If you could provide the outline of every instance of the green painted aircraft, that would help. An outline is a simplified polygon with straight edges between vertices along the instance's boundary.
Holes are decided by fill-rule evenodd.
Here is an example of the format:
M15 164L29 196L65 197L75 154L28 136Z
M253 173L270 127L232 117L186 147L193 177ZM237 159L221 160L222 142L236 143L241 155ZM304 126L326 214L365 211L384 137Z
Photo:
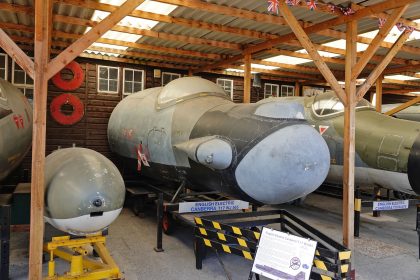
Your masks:
M360 187L373 186L378 186L413 195L420 194L420 123L412 121L398 119L378 113L368 101L362 100L356 105L356 148L355 171L355 184ZM343 165L343 142L344 106L332 92L310 97L299 97L267 98L258 103L263 103L281 100L285 103L300 102L304 107L305 119L315 127L323 137L329 147L331 160L330 170L325 182L337 184L342 183ZM302 139L302 145L305 145L305 139Z

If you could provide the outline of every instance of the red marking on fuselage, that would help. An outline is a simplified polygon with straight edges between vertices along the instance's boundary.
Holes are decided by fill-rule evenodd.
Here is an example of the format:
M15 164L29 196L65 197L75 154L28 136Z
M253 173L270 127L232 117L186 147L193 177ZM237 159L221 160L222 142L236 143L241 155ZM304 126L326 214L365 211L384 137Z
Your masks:
M13 119L15 123L17 128L19 129L24 128L24 120L22 116L23 115L17 114L19 115L13 115Z

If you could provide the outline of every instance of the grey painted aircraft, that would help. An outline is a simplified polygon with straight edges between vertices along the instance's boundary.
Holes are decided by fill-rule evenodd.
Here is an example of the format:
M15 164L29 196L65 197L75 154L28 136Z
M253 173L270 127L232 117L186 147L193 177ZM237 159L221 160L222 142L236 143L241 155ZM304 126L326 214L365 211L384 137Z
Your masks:
M173 81L164 87L151 88L124 98L113 111L108 124L108 139L112 151L130 160L141 169L141 175L169 181L187 181L188 187L199 190L211 190L220 191L250 202L268 204L279 204L302 197L313 191L324 181L329 169L329 152L324 140L303 118L303 107L294 101L287 104L276 102L265 104L235 104L227 96L223 89L212 82L196 77L185 77Z
M125 195L125 189L124 182L120 173L116 166L108 159L99 153L90 149L80 148L68 148L55 151L46 158L45 191L45 206L44 217L46 221L58 229L65 232L75 235L84 235L99 232L106 228L117 218L121 211L123 206Z
M379 186L414 195L420 193L420 123L390 117L377 112L367 100L361 100L356 106L356 141L355 184L359 186ZM275 100L283 102L298 102L305 107L305 119L315 127L322 135L329 147L331 158L331 167L326 182L342 184L343 146L344 106L332 92L310 97L298 97L270 98L260 101L259 104L271 103Z
M420 106L419 104L415 104L393 115L395 117L401 119L416 121L420 122ZM382 107L382 113L384 113L393 109L402 104L400 103L396 103L398 104L383 104Z
M21 91L8 82L0 78L0 181L6 178L21 162L31 146L32 134L32 108L25 96L21 92Z

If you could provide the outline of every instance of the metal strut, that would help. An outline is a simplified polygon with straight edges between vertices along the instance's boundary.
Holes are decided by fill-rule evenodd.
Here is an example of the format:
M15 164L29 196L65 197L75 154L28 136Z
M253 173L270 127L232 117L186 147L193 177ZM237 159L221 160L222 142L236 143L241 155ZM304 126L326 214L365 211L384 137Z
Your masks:
M182 192L185 190L186 180L183 180L181 184L178 188L176 192L172 198L170 202L170 203L174 203L178 198L182 190Z

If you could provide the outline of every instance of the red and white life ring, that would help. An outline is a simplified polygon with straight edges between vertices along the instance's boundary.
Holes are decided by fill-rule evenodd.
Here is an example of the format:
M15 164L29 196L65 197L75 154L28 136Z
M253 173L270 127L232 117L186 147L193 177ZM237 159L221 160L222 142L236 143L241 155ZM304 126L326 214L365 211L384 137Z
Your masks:
M68 91L71 91L76 89L80 87L84 80L84 75L83 71L81 67L77 62L73 61L67 65L63 68L69 70L73 73L73 78L70 80L63 80L63 79L61 75L61 71L54 76L53 75L52 81L54 85L60 89Z
M77 96L70 94L65 93L58 96L53 99L50 105L50 112L53 119L58 123L64 125L72 125L78 122L83 118L84 114L84 106L81 100ZM67 104L73 107L72 113L68 114L64 114L61 107L66 104Z

